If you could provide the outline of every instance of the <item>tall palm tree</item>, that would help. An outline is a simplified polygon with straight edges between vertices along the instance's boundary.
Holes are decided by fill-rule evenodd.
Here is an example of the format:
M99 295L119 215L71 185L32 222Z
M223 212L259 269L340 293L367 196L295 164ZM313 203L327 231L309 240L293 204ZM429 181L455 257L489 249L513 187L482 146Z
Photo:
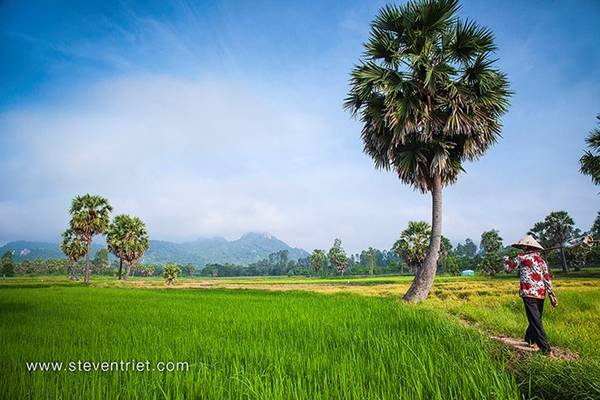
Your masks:
M457 0L417 0L398 6L390 5L382 8L372 24L369 40L364 44L364 55L351 74L351 88L343 106L362 122L362 136L365 152L374 159L376 168L395 171L404 183L432 196L432 228L427 255L404 299L408 301L420 301L426 298L433 283L441 239L442 209L442 188L456 181L465 161L477 160L500 137L501 129L500 116L508 110L510 93L507 76L494 67L494 60L490 57L496 48L492 31L471 21L461 19L456 15L460 7Z
M107 228L109 223L112 208L107 199L96 195L85 194L81 196L77 196L73 199L70 211L71 216L70 227L75 233L86 245L85 264L85 275L84 282L89 283L91 267L89 259L93 237L98 234L103 234Z
M131 270L149 247L149 239L145 225L140 218L127 215L117 215L107 229L107 244L110 251L126 263L127 269L124 278L119 271L119 279L123 279L127 280L130 274Z
M60 246L61 250L67 257L71 263L71 274L72 276L75 269L75 265L87 252L87 245L72 229L68 229L62 234L63 240Z
M580 160L580 172L583 174L592 176L592 182L596 185L600 185L600 114L596 115L598 127L591 131L586 139L586 142L590 150L586 151Z

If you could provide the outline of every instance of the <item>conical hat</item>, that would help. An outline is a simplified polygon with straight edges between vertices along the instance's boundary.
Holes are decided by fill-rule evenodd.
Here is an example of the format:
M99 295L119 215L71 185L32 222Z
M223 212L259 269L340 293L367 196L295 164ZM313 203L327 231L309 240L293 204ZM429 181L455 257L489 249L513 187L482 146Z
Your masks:
M540 245L538 241L534 239L532 235L526 235L526 236L517 242L513 244L512 243L512 247L523 249L530 248L535 248L540 250L544 250L544 248Z

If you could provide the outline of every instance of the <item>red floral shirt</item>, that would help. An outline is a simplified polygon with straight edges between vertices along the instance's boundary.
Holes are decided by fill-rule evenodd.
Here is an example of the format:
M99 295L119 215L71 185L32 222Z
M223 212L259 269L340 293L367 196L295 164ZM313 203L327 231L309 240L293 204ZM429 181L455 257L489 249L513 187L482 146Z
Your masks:
M538 253L529 253L525 254L521 254L512 259L507 256L504 257L504 266L507 273L511 272L518 268L520 280L520 288L519 293L521 297L528 297L540 299L544 299L547 293L549 296L554 294L550 273L546 263Z

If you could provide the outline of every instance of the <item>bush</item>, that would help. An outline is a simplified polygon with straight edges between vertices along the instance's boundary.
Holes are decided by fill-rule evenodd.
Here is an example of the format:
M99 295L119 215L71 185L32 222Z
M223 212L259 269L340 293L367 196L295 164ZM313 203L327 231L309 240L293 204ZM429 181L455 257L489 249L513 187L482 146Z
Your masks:
M182 271L181 270L175 263L167 263L164 268L163 271L163 277L166 281L167 285L172 285L176 279L178 274Z

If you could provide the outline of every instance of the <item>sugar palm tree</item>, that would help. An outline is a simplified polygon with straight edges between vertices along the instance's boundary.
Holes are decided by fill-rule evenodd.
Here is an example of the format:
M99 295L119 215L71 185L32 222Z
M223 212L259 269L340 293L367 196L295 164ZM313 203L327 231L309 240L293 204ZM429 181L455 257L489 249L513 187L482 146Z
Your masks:
M381 9L372 26L369 40L365 44L364 55L351 74L351 87L344 104L345 108L361 120L364 151L373 158L376 168L395 171L401 181L432 196L432 228L427 255L404 299L408 301L420 301L426 298L433 283L441 240L442 208L442 187L455 183L463 167L464 162L478 159L500 137L501 129L500 117L508 110L510 92L507 76L495 67L491 55L496 49L493 32L473 22L460 19L456 14L460 7L457 0L417 0L398 6L389 5Z
M68 229L62 234L63 240L60 246L61 250L67 257L71 263L71 274L72 276L75 269L75 265L87 252L87 245L72 229Z
M319 273L323 266L325 266L327 262L327 256L323 250L319 249L314 249L311 255L310 256L310 264L315 274L319 274Z
M145 225L140 218L127 215L117 215L107 229L107 246L112 253L126 263L127 268L124 278L119 270L119 279L123 279L127 280L130 274L131 270L149 247L149 239Z
M580 172L591 176L592 180L595 185L600 185L600 114L598 114L596 118L597 118L598 127L591 131L586 140L586 142L590 150L586 151L580 160Z
M555 211L546 216L544 220L536 223L528 233L532 235L535 239L539 241L542 246L547 248L557 246L559 247L562 266L564 272L570 272L565 252L565 246L566 242L574 237L576 233L575 223L572 217L565 211Z
M431 227L426 221L409 221L407 229L401 232L400 239L395 242L393 246L393 250L398 256L404 260L411 270L411 272L416 273L426 257L427 253L429 239L431 236Z
M70 211L71 217L70 228L86 245L84 282L89 284L91 266L89 259L93 237L98 234L103 234L108 226L112 208L107 199L96 195L85 194L81 196L77 196L73 199Z
M336 238L333 245L328 252L328 257L330 262L343 277L345 271L348 267L348 258L344 249L343 249L341 240Z

